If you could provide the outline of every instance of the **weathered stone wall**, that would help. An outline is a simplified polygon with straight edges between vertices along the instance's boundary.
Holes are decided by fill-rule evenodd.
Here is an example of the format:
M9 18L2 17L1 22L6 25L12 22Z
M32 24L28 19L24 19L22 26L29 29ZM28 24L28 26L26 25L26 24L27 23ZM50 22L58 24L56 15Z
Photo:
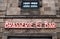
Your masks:
M31 12L34 13L37 12L35 13L40 13L40 15L60 15L58 14L59 12L59 6L60 8L59 4L60 4L59 0L42 0L42 7L37 11L39 12L32 10L33 11L29 10L31 11L29 13L29 11L27 12L28 13L22 12L26 14L30 13ZM1 0L0 3L1 4L0 7L1 7L0 10L0 15L21 15L21 8L18 7L18 4L19 0ZM57 12L58 12L58 13L57 14Z
M49 33L60 32L60 19L43 19L41 20L45 21L43 20L52 21L56 23L56 27L58 28L54 29L27 29L29 30L25 29L26 30L22 29L17 30L19 29L16 30L16 29L11 30L13 29L9 30L10 29L6 30L4 27L5 21L5 19L2 19L0 18L0 36L1 38L3 34L6 33L13 33L11 32L16 33L30 33L28 32L35 33L33 32L38 33ZM29 13L29 10L26 14L30 13L31 12L35 13L39 12L37 13L40 13L40 15L55 15L60 16L59 13L60 15L60 10L59 12L60 8L60 0L42 0L42 7L37 11L33 11L31 10ZM20 15L21 13L21 8L18 7L18 2L20 1L16 0L0 0L0 17L4 17L6 16L4 15ZM31 20L33 21L34 20L30 19ZM57 14L57 12L58 12L58 13ZM15 19L15 21L16 21L16 20ZM59 34L59 36L60 36L60 35Z
M42 0L42 7L39 9L40 15L56 15L56 11L55 4L55 0ZM9 0L8 2L7 15L19 15L21 14L21 8L18 7L18 1L20 0ZM31 11L26 13L27 14L31 12L32 12L32 13L32 14L36 12L37 13L39 12L35 11L33 12L33 9L32 11L30 10ZM22 12L24 13L26 12ZM17 14L17 13L18 13L19 14Z
M21 14L21 8L18 7L18 2L19 2L19 0L2 0L2 1L0 1L0 3L1 5L0 6L1 7L0 10L1 12L0 13L1 13L1 15L20 15ZM59 10L59 5L60 3L59 0L42 0L42 7L38 11L39 11L40 15L59 15L56 13L56 10ZM38 13L37 11L31 11L32 13L35 13L35 12ZM26 14L30 13L30 12L27 12ZM58 12L58 11L57 11ZM24 12L23 12L24 13Z

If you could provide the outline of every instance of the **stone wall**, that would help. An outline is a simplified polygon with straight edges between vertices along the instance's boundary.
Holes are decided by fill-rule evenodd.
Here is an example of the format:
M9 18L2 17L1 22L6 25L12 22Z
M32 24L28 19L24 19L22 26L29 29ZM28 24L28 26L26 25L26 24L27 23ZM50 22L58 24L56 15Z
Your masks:
M19 0L6 0L7 1L3 0L1 1L1 3L0 3L1 5L0 6L1 8L0 8L0 11L6 12L5 13L1 13L5 15L20 15L21 14L21 8L18 7L18 2L19 2ZM39 12L38 13L40 13L40 15L56 15L56 6L55 6L55 3L56 1L55 0L42 0L42 7L38 10ZM31 13L34 13L38 11L32 11L30 10ZM30 13L28 12L27 14ZM59 1L57 0L57 1ZM58 5L58 4L57 5Z
M55 12L58 12L57 10L59 10L59 5L60 3L59 0L42 0L42 7L38 10L38 12L37 11L34 11L34 10L32 11L30 10L30 12L27 12L26 14L30 13L30 12L35 13L36 12L36 13L40 13L40 15L60 15ZM1 8L0 8L0 15L20 15L21 14L21 8L18 7L19 4L18 4L19 0L2 0L0 2L1 5L0 6ZM25 12L22 12L25 13ZM33 11L34 11L34 12Z
M56 10L60 10L59 9L59 4L60 4L59 0L42 0L42 7L37 11L39 12L32 10L33 11L29 10L31 11L26 13L27 14L31 12L33 13L37 12L35 13L40 13L40 15L60 15L56 13ZM20 4L18 4L19 0L4 0L0 1L0 3L1 4L0 7L1 7L0 10L1 15L20 15L21 13L21 8L17 6ZM23 13L25 13L24 11ZM58 12L59 11L57 11L57 12Z
M28 33L31 32L31 33L34 33L35 32L35 33L38 33L39 32L39 33L49 33L49 32L52 33L53 32L53 33L56 32L57 33L57 32L60 32L60 18L59 19L49 19L48 17L47 19L42 19L44 21L44 20L47 20L47 21L54 21L57 25L56 26L57 28L52 30L52 29L28 29L28 30L26 29L24 30L24 29L18 29L16 30L16 29L14 29L12 30L12 29L11 30L9 29L8 30L4 28L5 25L4 24L5 24L5 21L6 19L3 19L3 18L2 19L0 18L0 39L1 39L1 38L4 33L12 33L12 32L14 33L15 32L15 33L18 33L19 32L19 33L22 33L23 32L23 33ZM59 10L60 10L60 0L42 0L42 7L38 10L37 11L33 11L32 10L29 12L29 11L26 13L25 14L31 13L30 12L37 13L37 12L40 13L40 15L57 15L59 17L60 15L59 15L60 14L60 11ZM0 0L0 17L5 17L6 15L20 15L21 14L21 8L18 7L18 3L19 1L18 0ZM30 20L35 21L31 19ZM29 31L29 30L31 30ZM13 32L13 31L15 31ZM24 10L23 10L24 11ZM27 11L27 10L26 11ZM23 13L24 13L24 12ZM58 13L57 13L58 12ZM51 31L51 32L50 31ZM60 35L59 36L60 36Z

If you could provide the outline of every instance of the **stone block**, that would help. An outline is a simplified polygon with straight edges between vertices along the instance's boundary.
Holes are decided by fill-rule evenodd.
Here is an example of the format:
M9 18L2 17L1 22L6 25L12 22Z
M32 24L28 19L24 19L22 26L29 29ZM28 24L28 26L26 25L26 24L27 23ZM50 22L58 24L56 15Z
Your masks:
M54 22L60 22L60 19L54 19Z
M0 36L0 39L2 39L2 36Z
M0 22L0 27L4 27L4 25L5 27L4 22Z
M20 15L20 10L21 12L20 8L16 7L12 7L7 10L7 15Z
M0 28L0 33L3 32L3 28Z
M60 23L56 23L56 27L60 27Z
M44 7L44 11L51 11L51 7Z
M2 19L0 19L0 22L4 22L4 20Z
M55 3L55 6L58 7L60 5L57 3Z
M60 0L57 1L60 2Z
M52 22L54 22L53 19L43 19L43 21Z
M48 3L46 3L42 4L43 7L47 7L48 5Z
M1 11L5 11L7 6L7 0L0 0L0 9Z
M5 15L6 12L0 12L0 16L3 15Z
M14 0L12 3L12 7L18 7L18 1L20 0Z
M44 15L56 15L56 12L50 11L46 11L45 10Z
M56 7L55 7L55 1L54 0L44 0L42 1L43 7L42 8L44 8L44 11L41 11L42 13L41 13L42 15L56 15ZM44 13L43 12L44 12ZM42 13L43 13L43 14Z
M40 9L40 15L44 15L44 7L43 7L41 8Z
M6 4L0 4L0 11L5 11L6 9Z
M17 22L30 22L32 20L30 19L6 19L5 21Z
M8 8L13 7L18 7L18 0L9 0L8 3Z

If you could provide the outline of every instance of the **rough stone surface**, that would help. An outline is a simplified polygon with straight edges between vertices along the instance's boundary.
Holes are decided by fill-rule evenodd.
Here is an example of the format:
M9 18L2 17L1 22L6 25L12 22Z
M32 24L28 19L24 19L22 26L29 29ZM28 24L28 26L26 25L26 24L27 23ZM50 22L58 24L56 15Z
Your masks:
M0 3L0 11L5 11L7 6L7 0L1 0Z
M25 15L26 14L26 15L29 15L29 12L30 14L36 14L39 13L39 15L56 15L57 13L56 13L56 10L59 10L60 7L60 0L42 0L42 7L38 9L38 11L34 11L34 10L24 10L18 7L18 3L19 1L18 0L0 0L0 17L5 16L5 15L21 15L21 13L22 11L21 10L23 10L23 14L22 15L24 14ZM18 21L18 22L23 22L23 21L26 22L26 21L29 22L30 20L31 22L35 22L35 21L41 21L38 19L35 20L35 19L21 19L20 18L15 20L15 19L4 19L2 18L2 19L0 18L0 39L3 39L1 38L5 31L6 33L11 33L11 34L14 34L14 33L55 33L56 32L57 33L57 32L60 32L60 18L59 19L50 19L48 18L48 19L41 19L42 21L55 22L57 25L56 25L57 28L56 29L6 29L4 27L5 26L5 21L12 21L12 22L17 22ZM26 11L25 13L24 11ZM1 32L3 32L3 34ZM60 16L59 14L58 15ZM28 11L28 12L27 11ZM27 12L27 13L26 12ZM3 29L4 28L4 29ZM60 36L60 35L59 36ZM5 39L5 38L4 39Z
M5 12L0 12L0 16L5 15L7 13Z
M15 7L12 7L7 10L7 15L20 15L20 9Z
M4 22L0 22L0 28L4 28L5 24Z
M59 22L60 24L60 19L54 19L54 22Z
M2 19L0 19L0 22L4 22L4 20Z
M55 9L55 1L54 0L42 0L42 9L40 9L40 12L37 12L35 11L36 13L35 14L37 13L40 13L40 15L56 15L56 12L55 12L56 9ZM19 11L17 9L12 12L11 10L13 10L13 8L12 9L10 9L10 7L15 7L16 8L18 7L18 0L10 0L8 1L8 5L7 5L8 6L8 12L7 13L8 16L10 12L12 13L15 13L16 10L18 14ZM31 12L31 13L34 13L34 12L32 12L33 10L30 11L30 12L27 13L26 11L26 15L28 15L28 13L30 13ZM12 14L15 15L15 14ZM44 13L42 14L42 13ZM10 12L9 11L10 11ZM20 11L21 12L21 11ZM40 12L41 12L41 13ZM11 14L10 14L11 15ZM20 15L21 15L21 14ZM24 14L23 14L24 15Z
M3 32L3 28L0 28L0 33Z
M60 6L59 4L60 4L59 2L59 0L42 0L42 8L40 8L40 11L36 13L40 13L40 15L56 15L56 9L59 9L57 7L59 7ZM7 15L9 15L9 14L11 15L13 14L14 16L16 13L19 13L19 15L22 15L20 13L21 12L21 8L17 10L17 8L20 8L18 7L19 4L18 4L19 0L2 0L0 2L1 5L0 5L0 11L5 11L7 9ZM30 12L35 13L36 11L35 12L30 11L30 12L27 13L26 14L30 13ZM10 14L10 11L12 14ZM17 11L16 13L14 12ZM14 9L13 7L15 7ZM58 6L56 7L56 6ZM18 10L20 10L18 11ZM11 8L12 7L12 8ZM13 11L14 10L14 11ZM14 13L14 14L13 14Z

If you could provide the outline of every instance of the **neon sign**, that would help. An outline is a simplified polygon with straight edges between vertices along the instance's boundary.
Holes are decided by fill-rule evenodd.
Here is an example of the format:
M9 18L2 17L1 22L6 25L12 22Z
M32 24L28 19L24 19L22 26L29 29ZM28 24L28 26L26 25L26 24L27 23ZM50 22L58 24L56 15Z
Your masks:
M24 22L12 22L6 21L5 24L5 28L56 28L56 23L52 22L46 22L48 21L40 22L42 21L36 22L26 22L28 23Z

